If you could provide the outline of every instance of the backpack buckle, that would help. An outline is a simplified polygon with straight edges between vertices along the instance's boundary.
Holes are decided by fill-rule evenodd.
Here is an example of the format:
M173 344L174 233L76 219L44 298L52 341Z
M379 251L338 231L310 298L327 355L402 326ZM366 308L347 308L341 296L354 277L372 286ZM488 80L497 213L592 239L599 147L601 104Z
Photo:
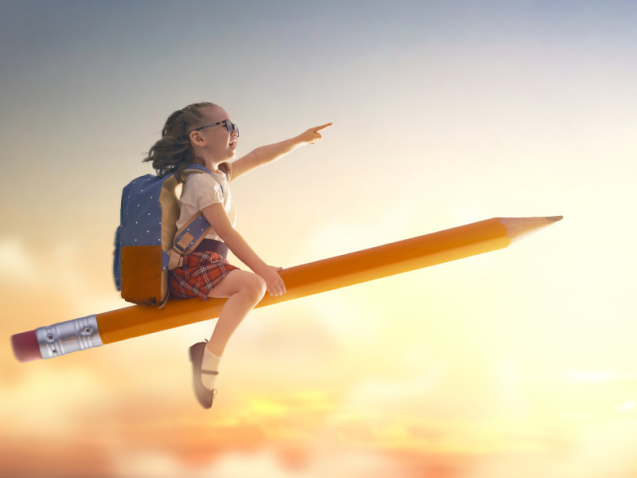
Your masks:
M184 253L187 247L191 243L194 238L194 236L187 232L183 234L183 235L179 240L175 242L173 246L180 254Z

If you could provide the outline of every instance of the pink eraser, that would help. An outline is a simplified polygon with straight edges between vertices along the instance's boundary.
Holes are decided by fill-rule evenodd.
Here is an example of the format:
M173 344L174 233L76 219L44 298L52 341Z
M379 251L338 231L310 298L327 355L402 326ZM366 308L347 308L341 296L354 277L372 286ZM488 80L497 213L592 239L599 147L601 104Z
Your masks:
M25 332L13 335L11 338L14 354L20 362L25 362L42 359L40 348L37 337L36 330Z

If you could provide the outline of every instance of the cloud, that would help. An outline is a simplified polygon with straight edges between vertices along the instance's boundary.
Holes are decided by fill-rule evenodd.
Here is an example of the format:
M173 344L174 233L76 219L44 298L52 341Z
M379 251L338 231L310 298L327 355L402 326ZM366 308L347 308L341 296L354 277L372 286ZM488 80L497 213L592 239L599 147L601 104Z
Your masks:
M562 375L567 379L579 382L604 382L625 380L632 381L637 380L637 374L621 371L597 370L592 370L580 371L568 369L562 370Z
M5 238L0 241L0 279L19 282L25 282L38 278L38 267L34 258L27 250L22 242L15 238Z
M347 450L328 448L315 449L302 463L291 464L283 451L270 447L251 453L227 453L216 459L200 466L187 465L167 455L149 451L135 452L122 451L115 456L116 467L119 476L134 476L140 478L206 478L210 477L221 478L254 477L265 478L323 478L327 476L331 478L349 478L355 476L364 476L368 478L399 476L406 478L413 476L408 469L397 461L377 452L351 449Z
M71 320L77 313L82 315L120 308L128 304L121 299L118 292L114 288L104 289L104 283L111 282L113 278L95 275L96 266L105 259L100 256L99 261L95 260L95 253L90 246L77 242L69 241L48 244L45 248L30 248L27 241L17 238L5 238L0 240L0 281L5 282L4 290L15 290L15 294L6 294L2 299L2 304L5 309L23 306L24 294L38 295L39 299L33 303L32 307L36 306L38 301L43 300L44 294L51 294L73 308L68 311ZM49 325L43 322L40 326Z
M414 406L418 407L423 398L429 396L432 390L441 378L443 371L441 367L429 369L418 375L407 378L393 379L371 378L360 382L351 388L343 404L341 411L346 413L367 414L378 416L384 416L389 403L392 410L404 413L408 413L413 410Z
M29 371L24 367L22 377L18 384L12 387L4 386L0 391L0 420L5 431L12 431L18 433L35 434L56 439L74 437L83 426L83 421L94 407L107 408L112 403L109 392L99 375L89 370L75 367L51 369L52 364L47 362L33 365Z
M553 447L547 446L546 450L532 454L503 456L483 459L480 465L459 478L508 478L512 476L519 478L535 478L539 477L556 478L583 478L632 477L637 469L637 459L635 452L637 445L637 419L601 423L576 442L572 443L567 447Z

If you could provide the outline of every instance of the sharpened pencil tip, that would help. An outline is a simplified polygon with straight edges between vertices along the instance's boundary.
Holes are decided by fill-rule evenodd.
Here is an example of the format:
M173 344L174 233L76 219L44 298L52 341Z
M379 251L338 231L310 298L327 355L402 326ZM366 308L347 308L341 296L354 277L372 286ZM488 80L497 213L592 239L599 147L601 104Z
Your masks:
M507 231L506 235L513 241L516 241L526 236L563 219L563 216L551 216L553 217L539 216L541 217L517 218L500 218L499 222L506 227Z

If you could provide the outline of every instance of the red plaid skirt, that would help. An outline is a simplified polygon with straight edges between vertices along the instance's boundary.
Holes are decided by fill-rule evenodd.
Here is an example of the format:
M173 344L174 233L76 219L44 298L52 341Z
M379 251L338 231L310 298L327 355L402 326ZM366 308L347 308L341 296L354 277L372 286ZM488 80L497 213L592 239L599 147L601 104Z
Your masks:
M212 252L195 252L183 256L183 262L182 266L171 270L169 275L170 291L170 296L174 298L185 299L195 297L199 297L206 301L208 300L208 293L231 271L239 268L230 264L219 254Z

